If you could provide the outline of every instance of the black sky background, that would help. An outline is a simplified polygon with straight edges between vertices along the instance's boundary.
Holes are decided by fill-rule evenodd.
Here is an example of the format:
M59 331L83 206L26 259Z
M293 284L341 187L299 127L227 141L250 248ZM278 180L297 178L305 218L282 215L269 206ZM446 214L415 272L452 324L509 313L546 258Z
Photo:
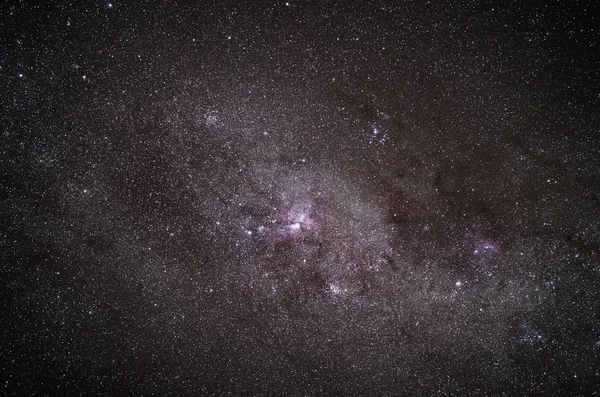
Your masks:
M150 2L100 1L96 2L10 2L0 8L1 279L0 387L4 395L312 395L597 395L600 385L600 183L598 6L593 2L410 1L354 2Z

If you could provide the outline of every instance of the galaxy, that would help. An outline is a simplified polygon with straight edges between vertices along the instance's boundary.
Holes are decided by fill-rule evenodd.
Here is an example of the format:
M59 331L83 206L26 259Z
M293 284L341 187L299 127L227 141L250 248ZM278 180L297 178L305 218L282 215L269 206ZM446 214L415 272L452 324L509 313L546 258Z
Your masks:
M600 396L600 13L596 2L414 1L117 1L45 2L10 1L0 9L0 95L0 242L2 325L0 335L0 394L14 396L101 395L218 396Z

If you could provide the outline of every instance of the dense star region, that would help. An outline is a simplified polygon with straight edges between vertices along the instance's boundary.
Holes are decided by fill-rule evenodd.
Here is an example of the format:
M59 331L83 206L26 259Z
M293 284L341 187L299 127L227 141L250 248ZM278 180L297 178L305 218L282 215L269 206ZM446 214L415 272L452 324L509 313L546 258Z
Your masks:
M115 2L10 2L1 8L0 76L1 278L0 386L4 395L376 396L593 395L600 393L600 89L599 6L594 2L415 1L329 2L283 1Z

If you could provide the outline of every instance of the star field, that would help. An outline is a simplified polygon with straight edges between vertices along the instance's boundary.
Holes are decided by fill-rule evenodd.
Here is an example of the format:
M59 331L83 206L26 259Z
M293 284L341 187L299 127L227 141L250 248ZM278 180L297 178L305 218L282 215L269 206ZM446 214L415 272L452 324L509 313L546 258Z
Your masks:
M95 2L37 4L16 1L1 8L0 123L2 331L0 335L0 385L5 395L224 395L257 396L598 395L600 388L600 62L598 8L593 2L532 4L495 1L419 2Z

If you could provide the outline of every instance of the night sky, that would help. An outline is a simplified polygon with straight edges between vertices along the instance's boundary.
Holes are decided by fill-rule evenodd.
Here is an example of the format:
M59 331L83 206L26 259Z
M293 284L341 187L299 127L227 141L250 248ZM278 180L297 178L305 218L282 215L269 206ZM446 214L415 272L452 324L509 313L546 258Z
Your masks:
M600 395L600 21L597 1L537 2L509 1L160 1L73 2L10 1L0 7L0 394L26 396L62 395L367 396Z

